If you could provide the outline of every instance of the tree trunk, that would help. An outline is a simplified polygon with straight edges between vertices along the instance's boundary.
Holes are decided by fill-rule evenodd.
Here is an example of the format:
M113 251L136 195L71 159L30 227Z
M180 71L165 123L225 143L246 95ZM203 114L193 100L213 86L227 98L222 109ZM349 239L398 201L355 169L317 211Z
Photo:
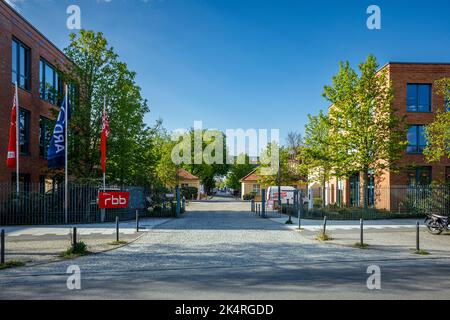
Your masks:
M368 208L368 178L369 170L367 169L366 168L363 172L363 181L362 185L363 193L363 208L366 209Z
M326 206L325 200L326 196L326 179L324 176L322 184L322 198L323 208L327 207Z

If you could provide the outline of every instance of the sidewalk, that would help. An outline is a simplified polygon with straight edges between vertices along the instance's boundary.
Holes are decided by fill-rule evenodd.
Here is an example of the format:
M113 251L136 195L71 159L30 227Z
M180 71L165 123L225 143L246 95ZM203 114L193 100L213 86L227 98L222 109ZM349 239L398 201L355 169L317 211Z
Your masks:
M369 245L368 250L377 250L386 252L413 253L416 245L416 226L417 220L407 219L409 220L386 220L364 221L364 243ZM327 233L333 240L325 242L328 244L353 247L360 242L360 221L327 221ZM430 235L421 220L420 223L420 248L430 253L432 257L450 257L450 233L444 233L438 236ZM298 231L298 219L292 218L294 225L284 225L289 229L298 232L307 239L314 240L323 229L323 221L313 220L302 220L302 230ZM289 217L286 216L281 218L271 218L270 220L277 223L285 224Z
M106 223L104 224L76 225L52 226L28 226L4 227L6 234L6 244L5 248L6 256L6 261L16 260L28 264L44 263L61 260L59 254L67 249L71 243L71 232L73 227L77 227L77 233L78 241L82 241L87 244L89 253L97 253L113 249L120 247L120 245L110 245L115 239L116 227L114 223ZM136 225L134 221L124 222L120 223L120 241L132 242L138 239L145 233L158 226L171 220L167 218L157 218L155 219L144 219L140 221L140 232L136 232Z
M116 226L115 223L105 223L103 224L90 224L68 225L40 226L22 226L0 227L0 229L4 229L7 237L32 236L44 236L53 235L62 236L69 235L74 227L77 227L78 234L83 235L94 235L92 234L110 235L115 234L115 230ZM170 220L169 218L145 218L140 221L140 226L144 231L153 228ZM136 225L136 221L128 221L124 222L120 222L120 233L131 235L135 233Z

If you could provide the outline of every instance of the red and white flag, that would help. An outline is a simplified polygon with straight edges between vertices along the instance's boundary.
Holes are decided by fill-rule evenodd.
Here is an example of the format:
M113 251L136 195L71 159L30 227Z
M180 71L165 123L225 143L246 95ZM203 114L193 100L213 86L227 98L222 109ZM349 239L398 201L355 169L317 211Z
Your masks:
M16 86L14 95L10 121L10 128L9 141L7 155L7 167L12 168L16 168L18 153L19 153L17 140L18 138L18 111L17 86Z
M106 143L108 138L110 134L109 127L109 121L106 112L105 108L103 111L102 121L102 125L101 146L101 164L103 173L107 172L106 171L106 164L107 152Z

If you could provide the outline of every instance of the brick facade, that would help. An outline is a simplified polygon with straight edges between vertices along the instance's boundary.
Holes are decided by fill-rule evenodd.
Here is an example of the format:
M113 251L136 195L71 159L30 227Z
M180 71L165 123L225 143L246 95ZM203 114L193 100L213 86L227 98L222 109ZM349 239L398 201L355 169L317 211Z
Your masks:
M450 79L450 63L434 64L436 63L398 63L392 62L383 67L388 69L388 73L394 89L394 107L399 117L406 116L406 122L408 126L413 125L428 125L434 121L437 110L443 110L445 103L444 98L438 95L434 89L434 85L435 81L446 77ZM411 168L422 167L430 167L432 181L439 183L448 182L450 171L450 159L446 158L436 163L427 163L423 154L410 154L405 150L402 157L398 163L400 170L397 172L385 172L381 177L375 177L374 182L375 205L377 208L391 210L401 210L401 207L405 192L405 188L408 184L408 173ZM428 84L432 85L431 103L431 112L408 112L407 107L407 84ZM341 192L341 203L347 205L351 203L350 197L352 196L349 179L340 183L344 186ZM333 179L327 184L329 204L336 203L338 179ZM359 203L361 203L363 191L360 183L359 196ZM362 173L359 177L359 181L363 180Z
M51 119L53 118L51 110L54 106L40 98L40 58L44 59L55 66L66 65L68 61L64 54L21 16L3 1L0 1L0 121L0 182L6 182L11 181L13 171L6 167L7 148L9 136L9 123L14 91L12 76L12 39L16 38L30 49L31 87L30 91L19 89L19 103L21 108L30 111L29 155L20 156L21 174L29 174L32 182L39 182L40 177L47 171L47 160L40 156L39 147L39 120L41 116Z

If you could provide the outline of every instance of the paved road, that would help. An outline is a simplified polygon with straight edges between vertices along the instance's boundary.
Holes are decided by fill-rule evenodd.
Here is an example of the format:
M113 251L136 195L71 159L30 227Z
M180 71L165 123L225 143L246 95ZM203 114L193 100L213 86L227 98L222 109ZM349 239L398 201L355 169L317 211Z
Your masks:
M213 202L191 204L189 214L159 226L149 232L139 241L127 247L111 252L82 258L69 262L61 262L30 268L21 268L0 272L0 298L5 299L29 298L34 299L50 298L57 299L275 299L450 299L450 258L437 256L425 257L413 255L408 252L400 253L360 250L336 245L320 244L273 221L260 219L249 213L247 203L227 201L223 202ZM66 287L66 268L73 263L79 265L82 272L82 291L69 291ZM372 291L366 287L368 265L378 265L381 269L382 290Z

